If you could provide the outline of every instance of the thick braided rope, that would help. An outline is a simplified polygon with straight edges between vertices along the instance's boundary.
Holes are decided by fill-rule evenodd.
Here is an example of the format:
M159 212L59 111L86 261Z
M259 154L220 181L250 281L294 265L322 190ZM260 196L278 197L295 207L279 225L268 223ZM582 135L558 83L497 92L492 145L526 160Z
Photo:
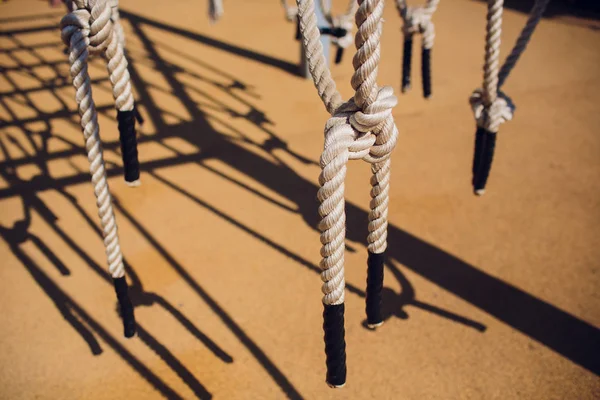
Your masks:
M380 56L380 40L382 29L383 0L360 0L356 15L357 32L355 39L357 51L353 59L354 73L351 81L355 94L353 98L336 109L333 116L328 120L325 129L325 143L321 161L322 172L319 178L321 187L317 196L320 202L319 211L321 218L318 226L321 231L321 263L323 286L323 303L327 305L335 305L344 303L344 264L345 234L344 185L347 161L353 159L362 159L373 164L372 191L371 210L369 214L369 229L368 242L369 252L380 253L386 249L390 162L389 158L397 140L398 133L392 115L392 108L398 103L391 87L378 88L376 81ZM299 0L299 8L303 4Z
M91 8L79 8L65 16L61 22L61 31L62 40L69 46L70 52L69 58L71 66L70 70L76 92L76 99L78 106L92 178L92 182L96 198L110 273L113 278L119 278L124 276L124 266L117 231L117 227L107 180L103 157L96 111L92 95L92 89L88 71L88 62L89 50L94 48L91 44L90 36L92 31L91 27L99 16L103 15L105 0L89 1Z
M310 73L318 93L326 108L329 113L333 114L338 107L342 104L342 98L333 80L325 58L322 45L320 41L320 35L314 10L315 5L313 0L297 0L298 14L304 49L306 56Z
M396 0L396 6L403 21L403 32L405 36L405 40L415 34L420 32L423 41L422 46L425 49L430 49L433 47L435 36L435 29L432 21L432 17L438 6L440 0L427 0L423 6L417 7L408 7L405 0Z
M483 93L483 102L486 107L490 107L497 97L498 85L499 60L501 40L502 14L503 12L503 0L488 0L490 4L487 16L486 48L484 68Z
M128 62L124 53L123 43L119 35L119 29L113 29L112 34L107 37L108 43L105 52L106 57L108 61L107 66L111 83L116 108L120 111L131 111L134 107L134 100L128 68ZM115 26L121 28L120 24Z
M131 111L134 107L134 101L128 69L128 63L123 49L124 36L120 37L123 33L120 24L115 24L114 18L119 19L118 14L118 0L73 0L73 6L75 10L90 10L92 15L89 36L91 53L97 53L104 54L108 60L107 65L110 80L117 110L122 111Z
M550 0L536 0L530 14L527 22L515 44L510 54L506 59L498 75L498 88L503 87L502 86L527 46L537 26L540 21L547 6Z
M120 21L119 6L119 0L111 0L110 3L112 13L111 14L111 19L114 25L114 29L123 49L125 49L126 45L125 35Z
M478 126L486 129L491 132L497 132L500 124L512 118L514 106L509 98L499 90L506 80L530 41L531 37L541 18L550 0L536 0L527 22L515 44L510 54L505 61L501 68L499 68L499 54L502 16L503 0L489 0L486 45L486 54L484 68L484 80L483 87L474 91L470 99L471 104Z
M501 123L512 119L513 108L512 103L509 98L502 93L498 93L498 80L501 37L502 16L503 8L503 0L488 0L488 7L486 32L486 46L484 68L484 76L482 88L475 90L470 99L470 103L476 119L478 127L484 128L488 131L493 133L497 132Z

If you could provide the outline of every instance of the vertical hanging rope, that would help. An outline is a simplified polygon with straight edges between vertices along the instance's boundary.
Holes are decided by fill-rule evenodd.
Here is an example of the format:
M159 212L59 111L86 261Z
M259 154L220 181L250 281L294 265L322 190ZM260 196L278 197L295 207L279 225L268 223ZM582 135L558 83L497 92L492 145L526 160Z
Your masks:
M325 348L327 369L327 383L333 387L342 387L346 380L346 367L344 329L344 286L345 214L344 185L348 160L362 159L372 164L371 193L368 244L367 312L369 325L374 328L383 322L380 310L384 255L387 244L387 221L389 197L390 165L390 156L397 142L398 132L392 116L392 108L398 103L391 87L379 88L376 82L380 55L380 40L382 29L383 0L359 0L356 15L357 32L355 38L357 51L353 59L354 72L351 83L355 93L353 98L343 104L324 60L315 22L313 0L297 0L302 34L312 77L320 97L332 116L326 123L324 148L320 162L322 170L319 179L321 187L318 192L321 238L321 263L323 286Z
M140 186L140 172L135 125L135 121L138 114L135 108L131 86L127 60L124 51L125 38L122 27L119 21L118 0L109 0L111 14L110 15L112 30L102 40L106 41L104 53L107 59L107 65L114 99L117 110L117 117L125 180L129 187ZM95 43L90 43L95 47Z
M76 92L76 97L92 178L105 245L109 271L113 279L123 319L125 337L132 337L135 333L135 323L133 309L127 293L127 285L125 280L123 259L118 238L116 222L112 206L112 201L107 181L103 157L96 111L92 95L92 89L88 72L88 58L90 52L102 52L109 44L108 38L116 37L113 32L110 17L111 12L106 0L75 0L74 5L74 11L66 15L61 22L61 34L63 42L69 46L69 59L71 66L70 71Z
M320 33L316 21L316 16L314 10L314 0L297 0L298 13L305 52L307 57L309 71L312 77L320 97L330 115L342 104L342 98L332 78L324 56L323 49L320 39Z
M111 19L113 23L113 28L118 38L122 48L125 49L126 47L125 35L122 26L120 22L119 5L119 0L110 0L111 14Z
M396 6L404 22L403 29L404 38L402 72L402 92L408 91L411 86L411 74L412 52L413 36L418 33L422 35L422 62L421 66L423 94L425 98L429 98L432 92L431 87L431 54L435 36L435 32L434 25L431 20L433 15L437 8L440 0L428 0L423 7L408 7L405 0L396 0Z
M473 172L472 184L476 195L484 195L494 155L497 135L500 124L512 119L515 107L509 97L499 90L516 64L527 45L548 4L549 0L536 0L527 22L510 54L501 68L499 66L499 54L500 50L503 0L488 0L486 51L484 67L484 77L482 89L476 89L469 100L477 122L477 130L475 136L475 147L472 172Z

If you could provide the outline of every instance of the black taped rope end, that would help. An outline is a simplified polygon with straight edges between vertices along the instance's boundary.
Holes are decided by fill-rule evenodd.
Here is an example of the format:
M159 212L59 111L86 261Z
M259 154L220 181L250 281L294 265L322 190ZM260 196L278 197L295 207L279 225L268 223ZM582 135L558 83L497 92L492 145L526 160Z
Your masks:
M135 109L128 111L117 111L117 117L123 164L124 168L124 177L126 182L131 186L139 186L140 170L138 158L137 141L135 127L135 119L138 118L139 113Z
M303 37L301 36L300 23L300 18L298 14L296 17L296 25L295 40L299 41Z
M368 254L368 258L366 301L367 327L370 329L374 329L383 324L382 307L382 293L384 278L384 269L385 253L376 254L369 251Z
M402 74L402 87L401 89L403 93L408 91L411 87L411 73L412 51L413 43L412 36L405 38L404 42L403 51Z
M335 64L339 64L341 63L344 51L344 48L342 47L338 47L336 53L335 60Z
M422 51L422 63L421 67L422 71L422 77L423 95L425 99L429 99L432 93L431 82L431 49L423 48Z
M118 278L113 278L114 286L118 301L124 328L124 335L126 338L130 338L134 336L136 332L136 325L133 306L128 294L128 288L125 276Z
M473 177L472 182L474 194L481 197L485 192L486 185L490 172L493 160L497 134L481 127L478 127L475 136L475 152L473 162Z
M324 305L323 322L327 372L327 382L330 387L341 387L345 385L346 379L346 363L345 340L344 315L345 307L343 303L338 305Z

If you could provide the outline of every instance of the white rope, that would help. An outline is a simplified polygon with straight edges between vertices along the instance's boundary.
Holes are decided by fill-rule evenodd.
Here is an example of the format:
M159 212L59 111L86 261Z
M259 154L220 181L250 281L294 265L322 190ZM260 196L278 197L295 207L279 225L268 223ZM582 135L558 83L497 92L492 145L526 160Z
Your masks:
M488 132L496 133L501 123L512 119L512 115L513 111L510 100L504 95L498 96L499 51L500 53L503 0L488 0L487 24L485 61L484 66L484 76L482 88L474 91L470 98L470 103L474 113L478 126L485 128Z
M357 51L353 59L354 71L351 82L355 93L353 98L343 104L325 62L314 13L314 0L297 0L300 19L300 25L309 65L309 70L321 99L332 116L325 125L325 143L320 163L322 170L319 180L321 187L318 192L320 221L318 226L321 231L321 277L323 281L323 302L326 306L344 303L344 285L345 215L344 185L347 161L354 159L362 159L372 164L371 195L369 221L368 250L373 253L381 253L387 248L387 220L389 196L390 164L390 155L397 142L398 132L392 116L392 108L398 103L391 87L379 88L376 82L380 52L380 40L382 29L383 0L359 0L356 15L357 32L355 38Z
M337 89L332 77L325 58L322 45L320 41L320 33L316 21L316 16L314 10L314 0L297 0L298 12L301 33L309 69L312 78L319 95L329 113L333 114L336 109L341 105L342 101L341 95Z
M119 0L110 0L111 12L112 10L111 17L115 31L123 49L125 49L126 45L124 32L122 26L120 22L119 5Z
M438 6L440 0L427 0L424 6L416 7L408 7L405 0L396 0L396 6L403 20L403 32L405 36L405 40L417 33L421 34L423 42L422 47L426 49L430 49L433 47L435 36L435 32L434 25L432 21L432 17Z
M89 53L102 52L114 45L113 41L120 49L120 44L114 31L111 19L111 8L106 0L73 0L74 11L66 15L61 22L61 34L63 42L69 46L70 52L69 58L71 66L70 70L76 92L76 99L78 106L92 178L92 182L97 201L98 211L100 217L109 270L113 278L119 278L124 276L124 268L110 192L107 181L97 118L97 114L92 96L92 89L88 69L88 61Z
M499 68L499 54L500 50L503 0L489 0L488 7L486 45L486 53L484 67L484 79L482 88L476 89L470 98L470 102L478 126L484 128L493 133L497 132L501 123L512 119L515 107L509 97L499 90L506 80L522 54L526 48L537 25L541 19L549 0L536 0L527 22L508 57L501 68Z

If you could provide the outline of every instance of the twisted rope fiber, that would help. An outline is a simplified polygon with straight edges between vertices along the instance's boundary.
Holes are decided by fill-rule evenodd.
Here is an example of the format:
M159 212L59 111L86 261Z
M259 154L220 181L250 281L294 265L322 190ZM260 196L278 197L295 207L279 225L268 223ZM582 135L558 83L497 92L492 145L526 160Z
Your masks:
M119 6L119 0L110 0L111 11L111 19L113 23L115 31L123 49L126 49L126 44L124 31L120 21Z
M318 192L320 221L318 226L321 231L321 277L323 281L324 325L329 385L336 387L345 384L345 346L343 340L343 319L335 318L327 319L329 308L340 308L344 302L344 286L345 215L344 184L348 160L362 159L372 164L371 191L368 243L369 253L382 254L387 246L387 236L390 169L390 155L397 142L398 132L392 116L392 108L398 103L391 87L379 88L376 81L380 56L380 40L382 29L383 0L359 0L356 15L357 30L355 40L357 51L353 59L354 73L350 82L355 92L353 98L343 103L325 62L315 21L314 0L297 0L303 41L306 49L310 72L320 97L331 116L325 125L325 143L320 163L322 171L319 177L320 188Z
M133 310L128 307L126 299L127 295L124 277L124 266L110 192L107 181L96 111L92 95L92 89L88 69L88 60L90 52L102 52L114 42L121 46L109 22L111 11L106 0L74 1L75 9L64 17L61 21L61 36L64 43L69 46L70 71L76 92L75 96L78 106L88 159L90 163L90 171L101 224L109 271L113 279L121 308L126 337L131 337L135 331L135 323L133 319Z
M501 124L512 119L515 107L509 97L499 90L506 80L527 46L532 35L544 12L549 0L536 0L527 22L511 52L500 69L499 60L503 4L503 0L489 0L488 4L486 44L486 50L484 66L484 78L482 88L476 89L470 97L470 103L477 123L477 127L473 165L473 180L474 190L477 195L484 194L493 159L497 133Z
M125 180L129 186L139 186L139 166L135 125L135 120L123 116L131 113L135 114L134 107L134 101L128 68L128 63L124 53L124 45L125 39L122 27L119 21L118 0L109 0L104 2L106 4L94 23L98 25L99 34L90 39L95 52L103 53L107 60L107 67L112 88L113 95L118 113L119 129ZM86 1L79 0L74 2L76 8L85 8ZM101 2L90 0L89 4L98 7Z
M342 98L333 80L325 58L322 45L320 41L320 35L316 20L316 16L314 10L314 0L297 0L298 14L304 47L307 59L309 70L318 93L328 112L331 114L342 104Z
M96 111L92 96L92 90L87 65L89 54L89 50L98 51L102 48L95 47L90 37L100 34L96 20L104 14L101 7L106 1L96 0L97 7L92 7L91 12L87 9L79 8L65 16L61 22L62 38L65 43L69 45L70 51L69 59L71 64L70 72L73 79L79 111L92 178L99 214L101 221L109 269L113 278L118 278L124 276L124 267L117 232L117 228L111 201L103 158ZM109 8L104 8L110 13Z

